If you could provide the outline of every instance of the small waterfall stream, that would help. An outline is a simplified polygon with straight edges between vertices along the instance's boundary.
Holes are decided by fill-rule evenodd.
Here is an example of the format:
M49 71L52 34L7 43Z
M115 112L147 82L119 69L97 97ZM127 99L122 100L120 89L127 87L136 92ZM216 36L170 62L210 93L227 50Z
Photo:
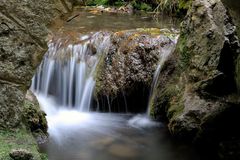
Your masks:
M92 35L83 35L78 38L78 43L74 44L66 42L60 39L56 42L54 41L50 41L48 46L49 48L42 62L39 67L35 76L33 77L31 89L35 94L47 97L51 96L55 102L60 106L71 108L75 108L80 111L85 112L90 110L90 106L92 95L94 88L95 84L94 75L96 67L100 58L102 54L106 53L109 47L109 36L105 36L103 32L98 32Z
M151 103L154 99L155 98L155 94L154 92L157 88L157 84L160 74L161 70L164 65L165 61L166 62L173 51L175 49L167 49L162 52L165 54L161 54L160 59L157 66L156 70L155 70L152 82L149 96L148 100L147 113L148 117L150 117L151 107ZM172 41L176 44L179 36L176 36Z

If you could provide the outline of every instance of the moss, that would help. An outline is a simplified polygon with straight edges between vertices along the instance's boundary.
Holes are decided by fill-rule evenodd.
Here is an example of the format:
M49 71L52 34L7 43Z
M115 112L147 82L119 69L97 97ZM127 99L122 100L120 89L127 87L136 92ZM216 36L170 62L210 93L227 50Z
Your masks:
M177 112L182 110L182 107L179 108L179 111L177 107L179 105L175 103L177 103L180 96L179 93L181 93L181 92L178 86L177 86L173 83L169 83L171 84L166 84L165 88L160 91L160 94L155 93L152 95L159 95L155 98L156 100L151 99L150 104L150 114L152 118L157 119L158 119L158 114L168 116L166 117L161 117L164 118L170 118L174 113L176 109Z
M38 105L39 104L34 104L34 102L30 102L29 100L25 100L23 110L23 121L24 123L31 132L34 132L39 130L39 129L43 131L43 133L47 133L47 122L45 117L45 113L42 111L40 109Z
M181 35L179 38L177 46L177 51L179 55L179 67L184 70L185 69L189 66L191 58L191 55L189 50L186 45L187 41L187 37L185 35Z
M173 98L171 103L170 101L170 106L167 112L167 115L168 119L175 119L175 117L177 117L183 113L184 107L183 103L182 98L179 94L178 96L174 97L174 101Z
M181 10L182 9L188 10L190 7L192 3L192 0L179 0L178 2L179 6L178 4L179 7L177 7Z
M38 147L36 142L32 135L28 133L29 132L25 129L23 128L21 129L20 129L12 131L0 131L0 160L11 160L10 156L9 158L9 153L10 153L12 149L24 149L32 153L34 157L35 160L41 160L42 158L39 153L38 151ZM46 160L46 155L45 158Z

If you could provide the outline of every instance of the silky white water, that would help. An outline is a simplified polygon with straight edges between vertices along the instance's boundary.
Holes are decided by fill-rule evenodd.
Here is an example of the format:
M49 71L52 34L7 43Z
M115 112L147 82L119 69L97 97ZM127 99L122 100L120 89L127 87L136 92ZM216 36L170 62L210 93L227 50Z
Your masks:
M115 113L97 113L92 110L93 105L92 103L93 93L95 86L95 74L98 63L104 55L108 52L109 46L109 35L102 32L91 32L104 29L111 30L118 30L130 29L138 27L152 27L163 28L172 26L172 22L167 23L162 20L160 26L156 23L144 18L137 16L104 14L100 15L85 12L81 12L80 16L68 23L62 28L63 32L67 31L66 37L59 35L54 35L51 41L49 41L49 48L33 79L31 89L37 97L41 107L45 111L48 124L49 141L42 149L48 156L49 160L114 160L131 160L135 159L140 160L190 160L194 159L199 160L195 155L193 150L183 145L172 142L164 125L158 122L154 122L145 114L140 114L136 115L127 113L123 114ZM121 107L128 111L127 93L122 90L123 100L125 105ZM153 84L156 84L161 69L158 68L155 74ZM111 107L111 97L108 97L106 110L113 111ZM162 55L158 56L164 56L159 58L159 65L164 63L168 56ZM83 35L76 35L75 33L88 33ZM73 29L74 36L70 37ZM164 20L170 20L165 17Z
M92 93L94 89L95 84L94 75L96 67L100 58L102 54L106 53L109 47L109 36L105 36L104 33L98 32L92 35L82 35L78 38L78 42L77 44L65 42L66 41L60 39L56 41L50 41L48 46L49 48L45 55L43 60L39 67L35 76L33 77L31 89L35 94L47 97L51 97L53 101L55 101L56 105L65 108L74 108L79 111L84 112L89 111L92 97Z
M155 96L154 93L155 89L157 89L157 85L161 70L165 63L168 59L169 57L173 52L175 48L171 48L171 50L169 46L169 48L162 48L162 51L160 51L164 54L161 54L159 59L160 59L157 66L156 70L155 70L152 82L149 96L148 100L147 115L149 117L150 117L151 107L151 102L154 101ZM175 37L171 39L174 44L176 45L177 41L179 36L177 34Z
M81 121L83 117L93 118L90 113L82 113L85 112L89 112L91 108L91 102L95 84L94 76L96 67L101 57L108 52L110 42L110 37L103 32L98 32L87 35L80 35L77 40L77 43L69 41L68 39L60 38L56 40L50 40L48 46L49 48L32 81L31 89L36 95L42 108L47 114L47 118L49 125L49 134L54 135L59 134L60 131L56 131L56 128L58 128L64 124L69 124L69 126L87 123ZM132 127L139 128L159 126L159 123L151 121L149 117L150 111L150 105L148 105L147 114L137 115L128 121L128 125ZM169 56L172 52L172 48L170 45L169 48L161 48L160 52L160 60L154 75L149 98L149 102L153 96L153 92L156 87L158 78L162 67ZM111 113L111 107L108 98L108 109ZM127 112L127 101L125 105ZM176 42L176 39L172 40ZM77 128L76 126L72 128Z

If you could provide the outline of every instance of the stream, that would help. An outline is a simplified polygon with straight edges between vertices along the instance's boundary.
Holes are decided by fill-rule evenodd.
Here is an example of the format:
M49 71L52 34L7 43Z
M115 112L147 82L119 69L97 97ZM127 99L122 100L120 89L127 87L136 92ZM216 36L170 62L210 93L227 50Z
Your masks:
M73 19L58 20L51 26L53 39L49 43L49 49L33 80L31 89L35 93L42 108L47 115L49 138L49 142L45 144L40 145L41 151L47 153L49 160L149 160L198 160L202 159L192 146L182 144L173 140L169 134L166 126L160 122L155 122L149 119L146 113L137 114L127 113L100 113L95 111L91 111L91 98L95 83L93 74L95 70L102 53L106 52L105 49L108 48L108 37L103 34L103 39L94 38L101 34L101 30L114 31L142 28L167 28L171 30L177 29L179 24L176 20L166 16L158 17L157 19L150 15L144 14L138 14L134 15L122 14L104 13L91 11L77 10L72 13ZM99 45L95 55L88 44ZM76 41L81 42L75 46ZM65 52L71 54L66 56ZM93 37L90 41L89 37Z

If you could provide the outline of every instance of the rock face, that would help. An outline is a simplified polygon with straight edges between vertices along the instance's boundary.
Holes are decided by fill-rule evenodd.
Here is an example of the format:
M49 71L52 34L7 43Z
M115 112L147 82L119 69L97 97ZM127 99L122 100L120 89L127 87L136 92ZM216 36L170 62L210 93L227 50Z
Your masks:
M26 95L23 107L22 115L23 121L28 130L31 131L31 132L39 144L44 143L47 141L48 136L47 129L48 129L47 122L45 117L46 115L40 108L38 101L34 94L29 90L28 90Z
M165 84L165 87L159 86L158 93L152 108L152 115L159 115L166 118L169 122L168 126L171 133L178 137L197 142L210 142L217 146L221 143L220 141L224 139L230 139L238 134L239 128L237 124L240 111L239 107L240 101L237 92L237 87L238 81L237 76L237 68L239 52L239 42L236 33L236 28L233 24L232 20L222 2L218 0L194 0L181 26L180 38L174 56L179 61L175 64L169 60L169 66L172 66L171 73L173 73L170 77L160 80L159 84ZM170 69L167 68L163 70L163 74L169 72Z
M33 159L32 153L16 148L31 148L31 152L34 151L34 159L41 159L37 152L37 146L31 134L27 132L18 133L20 128L24 128L22 124L27 124L27 127L36 135L38 142L43 142L46 138L45 133L47 128L45 116L39 110L36 105L29 101L24 104L25 94L30 85L33 74L36 67L40 61L47 48L45 40L49 30L45 27L57 16L70 10L72 6L67 1L61 0L43 0L35 1L25 0L21 1L15 0L1 0L0 7L0 131L4 133L7 129L12 131L7 134L1 134L1 148L3 148L0 159L6 158L10 155L13 159ZM10 138L12 142L7 141L7 135L14 134ZM14 148L17 149L9 154L10 150ZM22 138L27 137L26 140Z
M102 59L100 63L97 71L96 80L96 91L95 96L100 102L100 107L103 107L101 110L104 110L104 100L105 98L105 105L113 107L111 111L120 112L126 112L125 103L127 103L129 111L145 112L147 104L148 96L148 92L152 81L153 75L157 67L160 58L165 54L167 54L173 50L176 44L167 36L161 33L159 29L140 29L138 30L122 31L112 34L110 38L110 46L107 54ZM137 100L140 103L136 103ZM108 107L105 108L109 109Z
M21 121L21 114L24 97L26 92L29 87L31 79L34 73L34 70L40 61L42 56L47 48L45 40L48 33L46 26L50 24L51 20L60 14L70 11L71 7L70 2L59 0L41 0L36 2L25 0L26 1L8 0L2 0L0 6L0 77L0 129L17 127Z
M226 5L231 16L232 18L233 16L233 21L235 24L237 28L238 38L240 35L240 15L239 17L240 13L240 3L236 2L238 1L230 0L223 0L223 3ZM240 56L238 56L237 63L238 61L236 68L236 77L238 89L239 94L240 92Z

